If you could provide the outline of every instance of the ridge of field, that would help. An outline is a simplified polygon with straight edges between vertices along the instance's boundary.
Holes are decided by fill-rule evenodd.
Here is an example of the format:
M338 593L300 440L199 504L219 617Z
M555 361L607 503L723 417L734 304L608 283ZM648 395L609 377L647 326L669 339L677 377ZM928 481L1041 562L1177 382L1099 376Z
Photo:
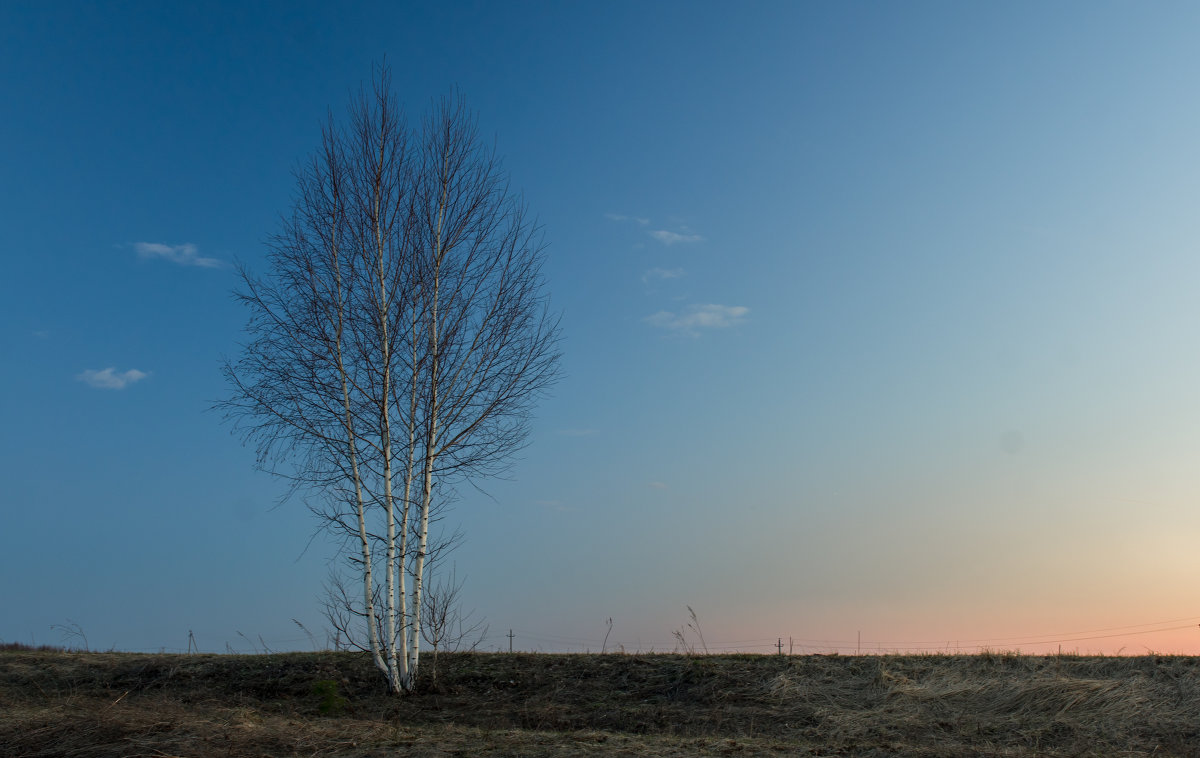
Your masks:
M91 653L21 649L0 651L0 756L315 756L582 755L665 756L701 755L920 756L1200 756L1200 658L1188 656L1101 657L1066 655L1040 657L1003 653L973 655L821 656L442 653L435 683L430 655L417 695L389 697L367 654L325 652L252 655Z

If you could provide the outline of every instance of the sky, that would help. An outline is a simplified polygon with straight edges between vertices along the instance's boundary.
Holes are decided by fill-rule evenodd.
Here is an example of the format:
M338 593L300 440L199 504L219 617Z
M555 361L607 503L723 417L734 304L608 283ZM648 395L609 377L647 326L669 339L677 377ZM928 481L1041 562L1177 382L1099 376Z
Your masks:
M1200 213L1199 6L1189 3L725 2L483 3L50 3L0 2L0 350L0 640L75 645L126 650L202 650L307 649L324 642L323 587L337 551L299 497L281 503L285 484L254 468L254 455L210 407L227 394L220 361L237 355L247 314L233 299L235 261L264 273L266 242L292 204L295 168L317 147L323 120L343 118L350 96L384 60L410 119L458 87L545 233L547 290L562 319L562 374L507 477L462 488L448 520L467 536L453 558L467 607L488 623L487 648L555 651L672 650L694 611L709 649L760 652L928 650L1200 654L1200 349Z

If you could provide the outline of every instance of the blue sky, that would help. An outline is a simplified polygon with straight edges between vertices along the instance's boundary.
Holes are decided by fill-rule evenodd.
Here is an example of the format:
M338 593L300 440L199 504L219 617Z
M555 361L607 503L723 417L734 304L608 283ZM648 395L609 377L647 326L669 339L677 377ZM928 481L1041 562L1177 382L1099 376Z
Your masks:
M317 146L320 125L385 58L411 118L457 85L546 232L548 290L563 315L563 375L508 479L464 490L451 518L468 536L455 558L469 604L492 625L492 644L551 650L598 648L610 616L617 645L665 649L693 606L710 640L765 653L780 635L816 648L919 645L981 640L1000 648L1061 639L1084 651L1199 650L1195 547L1200 536L1200 352L1196 348L1200 173L1200 56L1194 45L1200 10L1187 3L693 3L205 4L0 4L0 243L5 371L0 372L0 503L0 640L59 642L50 625L78 622L95 648L184 649L190 628L204 649L247 648L238 631L282 648L309 645L291 619L321 631L320 590L334 551L299 500L276 507L284 485L253 469L253 456L207 408L225 394L219 360L236 352L246 315L232 299L234 260L261 268L267 239L290 206L294 167Z

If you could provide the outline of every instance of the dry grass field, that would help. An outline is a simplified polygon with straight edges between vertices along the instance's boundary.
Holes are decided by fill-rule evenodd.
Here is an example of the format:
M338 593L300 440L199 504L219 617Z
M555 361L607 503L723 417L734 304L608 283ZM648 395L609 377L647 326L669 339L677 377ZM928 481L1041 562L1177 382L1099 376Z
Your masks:
M1105 657L1014 655L833 656L442 654L438 681L425 680L418 695L400 698L386 696L366 656L344 653L301 653L245 656L76 653L11 649L0 651L0 755L104 757L157 756L735 756L1200 756L1200 658L1177 656Z

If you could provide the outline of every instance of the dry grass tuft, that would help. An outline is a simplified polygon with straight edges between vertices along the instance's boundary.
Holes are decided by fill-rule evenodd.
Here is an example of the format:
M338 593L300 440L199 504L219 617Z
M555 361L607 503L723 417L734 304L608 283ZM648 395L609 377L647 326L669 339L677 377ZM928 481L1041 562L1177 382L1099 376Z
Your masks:
M684 755L1001 756L1200 756L1200 658L1158 656L1131 658L997 655L959 656L758 656L443 654L438 684L407 698L388 697L368 658L344 652L244 656L83 653L13 649L0 651L0 756L312 756L577 755L680 756ZM334 682L345 707L323 716L319 682Z

